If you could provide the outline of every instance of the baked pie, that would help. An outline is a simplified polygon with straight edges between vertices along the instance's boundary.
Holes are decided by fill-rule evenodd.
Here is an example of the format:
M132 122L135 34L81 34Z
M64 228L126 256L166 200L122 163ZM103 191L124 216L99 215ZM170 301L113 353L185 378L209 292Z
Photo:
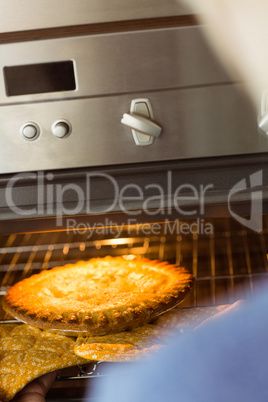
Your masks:
M162 313L172 308L185 298L193 285L194 277L185 269L165 262L153 261L143 258L136 258L112 257L108 256L103 258L96 258L47 270L23 280L11 287L4 297L3 306L7 312L26 323L46 330L85 331L89 335L103 335L131 329L148 323Z

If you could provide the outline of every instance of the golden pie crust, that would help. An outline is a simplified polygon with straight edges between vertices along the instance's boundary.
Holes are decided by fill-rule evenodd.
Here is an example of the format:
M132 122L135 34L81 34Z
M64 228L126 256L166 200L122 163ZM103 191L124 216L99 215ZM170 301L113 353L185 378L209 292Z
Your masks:
M108 256L104 258L95 258L51 269L23 280L11 287L4 297L3 306L8 313L30 325L45 329L85 331L90 335L104 335L131 329L148 323L160 314L172 308L185 298L193 284L194 278L186 269L164 262L154 261L143 258L136 258L112 257Z

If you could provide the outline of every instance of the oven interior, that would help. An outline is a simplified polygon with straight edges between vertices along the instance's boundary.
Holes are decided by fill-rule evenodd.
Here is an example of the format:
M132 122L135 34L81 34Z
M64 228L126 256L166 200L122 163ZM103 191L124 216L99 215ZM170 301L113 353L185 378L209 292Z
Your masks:
M115 236L104 230L84 230L79 232L63 230L59 231L46 231L39 233L34 232L2 234L0 238L0 289L1 299L9 287L15 283L40 271L65 264L96 257L127 255L141 256L162 261L167 261L186 267L196 278L193 290L180 305L183 308L193 308L199 306L208 306L232 303L241 298L248 299L253 298L258 292L259 287L264 285L268 278L267 272L268 268L267 256L268 242L268 215L263 215L263 232L257 233L244 227L232 218L211 218L199 222L199 231L196 227L196 221L187 220L187 225L192 225L191 233L185 234L181 225L181 233L170 221L168 230L165 224L159 224L160 229L158 233L153 233L153 224L142 227L138 225L121 229L120 236ZM48 401L68 400L73 402L84 400L85 386L94 386L95 382L101 380L103 368L110 364L98 362L84 367L77 367L61 370L56 381L48 395ZM0 323L8 323L13 319L1 310ZM207 233L200 227L204 224L213 226L213 233Z

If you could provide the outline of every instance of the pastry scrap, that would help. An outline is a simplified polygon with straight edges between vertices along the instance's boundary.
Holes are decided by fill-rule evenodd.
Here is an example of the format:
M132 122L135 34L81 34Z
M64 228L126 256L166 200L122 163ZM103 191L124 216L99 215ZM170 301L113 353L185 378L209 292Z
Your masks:
M129 331L98 337L78 337L73 351L79 356L91 360L97 360L115 362L136 361L150 357L157 351L163 348L167 343L172 334L173 333L155 325L148 324L146 325Z
M160 314L176 306L189 292L193 284L193 277L187 270L165 262L153 261L143 258L127 259L123 257L109 257L97 258L47 270L24 280L11 287L4 297L3 306L8 313L30 325L45 329L85 331L90 335L102 335L129 330L148 323Z
M56 370L80 364L86 364L88 361L74 354L74 348L75 342L70 338L44 332L39 329L31 327L27 325L15 325L2 324L0 327L0 399L3 401L9 401L28 383L38 377L46 373Z

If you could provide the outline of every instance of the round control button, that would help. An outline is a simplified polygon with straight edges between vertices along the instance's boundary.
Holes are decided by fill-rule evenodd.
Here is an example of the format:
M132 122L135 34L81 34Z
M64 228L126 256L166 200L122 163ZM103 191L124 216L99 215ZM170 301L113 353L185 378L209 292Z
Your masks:
M21 127L21 133L24 139L29 141L34 140L38 137L40 132L39 128L36 124L32 122L28 122Z
M69 122L65 120L60 120L52 124L52 133L58 138L64 138L68 136L71 132L71 126Z

